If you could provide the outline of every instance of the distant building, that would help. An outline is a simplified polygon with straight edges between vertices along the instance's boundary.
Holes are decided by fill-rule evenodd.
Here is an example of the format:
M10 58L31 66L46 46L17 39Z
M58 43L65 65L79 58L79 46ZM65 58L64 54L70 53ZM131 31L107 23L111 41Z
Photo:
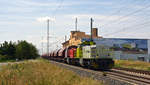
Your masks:
M115 59L122 60L138 60L148 62L150 62L150 39L138 39L122 38L103 38L100 36L98 36L98 32L97 28L93 28L93 33L92 37L93 35L93 40L96 44L97 45L103 45L108 47L113 50L112 55L113 53L112 57ZM90 41L90 37L92 36L85 34L85 32L77 31L71 31L70 39L67 41L63 43L62 42L63 47L65 47L73 45L77 45L81 43L82 42L86 41Z
M112 52L113 56L111 56L115 59L122 60L137 60L141 61L150 62L150 39L138 39L122 38L96 38L98 39L93 39L93 40L96 44L97 45L103 45L108 47L112 49L114 51ZM81 40L83 41L81 42L85 41L89 41L91 39L87 38L85 38Z
M63 47L71 46L72 45L76 45L80 44L83 38L89 38L90 40L91 35L88 35L84 33L86 32L76 31L71 31L70 39L67 41L63 43L62 42ZM100 36L98 36L98 29L97 28L93 28L92 31L93 32L92 37L95 38L103 38Z

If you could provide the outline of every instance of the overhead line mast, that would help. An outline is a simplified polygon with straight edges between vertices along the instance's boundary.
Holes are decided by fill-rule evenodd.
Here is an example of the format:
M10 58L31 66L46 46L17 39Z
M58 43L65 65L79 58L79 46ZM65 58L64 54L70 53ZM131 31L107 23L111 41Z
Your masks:
M67 40L67 36L65 34L65 43Z
M47 53L49 57L49 18L47 21Z
M41 51L42 49L41 53L43 56L43 35L42 37L42 41L41 46L42 46Z
M75 24L75 29L77 32L77 24L78 22L76 17Z
M93 35L92 29L93 27L93 19L91 17L91 41L93 41L93 37L92 39Z

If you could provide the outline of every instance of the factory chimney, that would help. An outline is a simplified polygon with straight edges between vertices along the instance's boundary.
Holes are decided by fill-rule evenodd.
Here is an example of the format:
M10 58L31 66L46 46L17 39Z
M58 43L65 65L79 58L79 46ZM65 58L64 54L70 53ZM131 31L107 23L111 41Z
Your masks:
M98 29L96 28L92 28L92 36L93 38L98 37Z

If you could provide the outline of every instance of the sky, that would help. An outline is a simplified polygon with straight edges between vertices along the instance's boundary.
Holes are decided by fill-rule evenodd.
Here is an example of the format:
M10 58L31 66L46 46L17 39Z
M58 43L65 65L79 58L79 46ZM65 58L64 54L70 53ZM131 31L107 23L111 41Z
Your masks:
M150 26L150 0L0 0L0 43L4 42L5 41L12 41L16 42L18 40L26 40L29 42L33 43L39 50L40 53L42 48L43 47L44 48L44 52L46 52L46 47L47 19L50 19L50 50L57 49L61 47L61 43L64 42L65 34L67 37L67 39L69 39L70 31L75 30L75 19L77 16L78 20L78 30L86 32L88 34L90 34L90 20L91 16L94 19L93 26L94 27L98 28L99 32L98 30L99 35L104 37L105 38L143 38L150 39L150 30L149 32ZM42 45L43 42L43 46Z

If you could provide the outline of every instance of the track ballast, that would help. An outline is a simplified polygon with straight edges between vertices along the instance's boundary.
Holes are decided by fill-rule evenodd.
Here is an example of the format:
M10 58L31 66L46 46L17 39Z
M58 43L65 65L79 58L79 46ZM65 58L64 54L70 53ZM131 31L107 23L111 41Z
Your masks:
M73 71L81 76L90 77L94 79L103 81L105 83L103 84L114 85L136 85L134 84L139 85L150 85L150 78L148 77L146 77L150 75L144 76L138 74L140 73L131 73L127 71L123 70L120 70L112 69L108 71L102 71L89 69L81 67L70 65L67 64L54 61L49 60L51 61L50 62L64 68L66 68Z

